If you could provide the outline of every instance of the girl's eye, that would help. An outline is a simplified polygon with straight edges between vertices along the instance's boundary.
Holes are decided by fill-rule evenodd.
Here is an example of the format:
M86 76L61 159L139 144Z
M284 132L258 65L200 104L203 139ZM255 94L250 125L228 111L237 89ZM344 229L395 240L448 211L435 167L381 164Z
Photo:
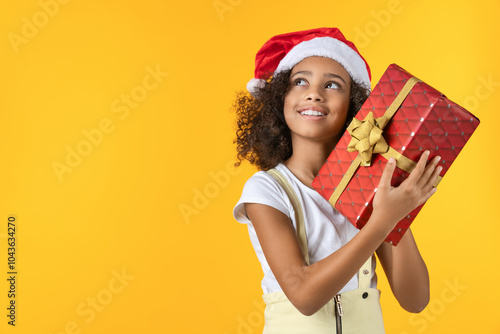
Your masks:
M340 89L341 87L338 83L334 82L330 82L328 83L327 83L325 87L328 88L336 89Z
M306 85L307 82L305 82L307 81L301 78L297 78L299 79L294 80L294 85L298 86L301 85Z

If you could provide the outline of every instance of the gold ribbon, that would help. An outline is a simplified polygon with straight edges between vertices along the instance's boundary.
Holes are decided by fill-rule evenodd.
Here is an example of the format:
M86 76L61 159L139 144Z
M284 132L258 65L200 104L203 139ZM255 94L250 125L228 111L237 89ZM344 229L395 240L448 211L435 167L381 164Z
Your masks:
M347 130L351 135L351 139L347 149L350 152L354 152L358 151L361 158L361 166L370 166L372 154L379 153L384 153L388 151L389 146L382 135L383 129L389 120L384 116L375 119L372 112L369 112L363 121L354 118L347 129Z
M393 116L416 83L421 81L415 77L411 77L386 111L382 117L374 118L373 113L369 112L365 119L361 120L354 118L346 130L351 134L351 139L347 149L350 152L357 152L359 153L346 172L328 201L334 206L345 189L359 166L370 166L372 161L372 155L378 153L388 160L392 157L396 160L396 166L409 173L415 168L416 163L398 152L388 145L383 136L383 129ZM441 179L440 175L434 186L437 186Z

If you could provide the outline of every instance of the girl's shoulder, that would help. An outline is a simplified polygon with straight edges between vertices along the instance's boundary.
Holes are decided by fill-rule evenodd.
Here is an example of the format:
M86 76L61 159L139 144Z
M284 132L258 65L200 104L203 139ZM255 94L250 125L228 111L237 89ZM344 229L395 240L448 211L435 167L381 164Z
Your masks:
M277 209L288 216L290 215L291 204L286 193L277 181L270 175L266 172L260 170L248 179L243 188L241 196L234 208L233 213L235 219L242 223L249 223L244 208L244 203L255 203L267 205ZM276 168L278 170L287 177L288 177L281 169L279 164Z
M263 190L269 190L273 189L278 190L281 188L277 180L273 177L266 171L258 171L253 175L249 178L245 184L243 191L250 190L259 192ZM274 168L286 177L289 176L285 173L281 164L279 164Z

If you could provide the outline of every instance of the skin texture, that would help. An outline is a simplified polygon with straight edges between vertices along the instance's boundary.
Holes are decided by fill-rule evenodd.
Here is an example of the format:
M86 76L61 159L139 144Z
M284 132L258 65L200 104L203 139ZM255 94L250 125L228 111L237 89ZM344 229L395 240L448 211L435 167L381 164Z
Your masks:
M249 203L245 204L246 211L254 226L267 261L283 291L295 307L305 315L312 315L334 297L357 272L370 255L376 251L395 296L403 308L410 312L421 312L429 302L429 279L427 269L410 230L407 232L397 247L382 243L397 222L435 193L433 185L442 167L436 168L439 156L428 163L429 152L425 151L410 176L399 187L391 187L390 182L395 166L395 161L390 159L384 171L373 204L373 213L366 225L354 238L337 251L322 260L307 266L299 246L295 231L287 216L274 208L261 204ZM285 98L284 109L285 119L291 133L293 155L284 163L301 182L310 187L313 179L336 144L342 132L349 104L350 77L343 67L332 59L320 57L308 57L291 69L290 88ZM304 117L300 112L306 108L320 111L325 115Z

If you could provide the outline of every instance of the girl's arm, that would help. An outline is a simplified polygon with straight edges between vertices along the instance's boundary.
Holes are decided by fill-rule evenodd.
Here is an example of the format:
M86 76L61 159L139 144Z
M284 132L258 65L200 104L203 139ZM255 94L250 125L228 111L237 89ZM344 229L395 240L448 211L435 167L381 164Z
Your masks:
M429 277L427 269L410 230L408 230L396 247L390 245L386 243L382 243L378 249L377 254L387 277L392 290L396 298L402 307L407 311L416 313L420 312L427 306L430 297L429 286Z
M267 261L283 291L295 307L303 314L310 315L316 312L337 294L340 290L356 273L362 265L379 247L388 234L400 220L415 208L426 201L435 191L433 185L441 168L436 168L439 158L435 159L426 167L429 152L425 152L420 159L415 169L405 181L398 187L391 187L390 183L395 166L395 159L390 159L382 175L373 204L374 208L372 215L363 229L359 231L355 237L340 249L322 260L307 266L301 252L294 229L288 217L277 209L261 204L249 203L245 204L247 214L253 225Z

